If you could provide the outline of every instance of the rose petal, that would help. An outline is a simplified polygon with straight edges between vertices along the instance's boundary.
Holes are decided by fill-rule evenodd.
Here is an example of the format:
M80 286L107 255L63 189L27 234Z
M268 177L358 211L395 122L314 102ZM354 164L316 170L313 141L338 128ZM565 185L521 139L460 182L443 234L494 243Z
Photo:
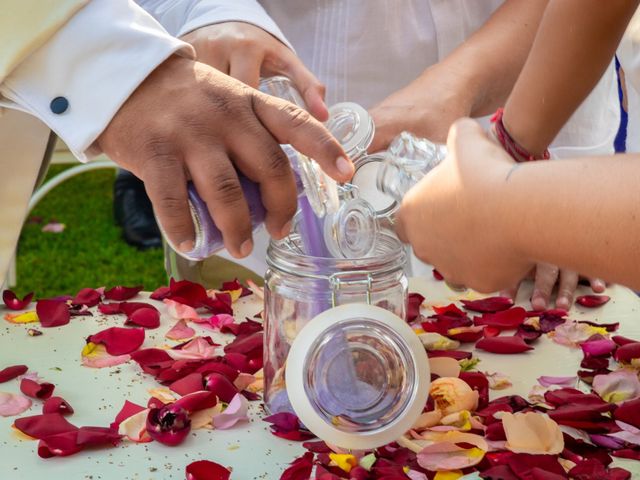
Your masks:
M302 430L297 416L291 413L285 412L282 412L263 418L263 421L270 423L271 432L275 435L289 440L298 441L304 441L315 437L314 435Z
M540 376L537 380L542 386L547 387L554 386L571 387L575 385L577 381L577 376Z
M215 345L211 345L204 337L196 337L185 344L180 348L175 348L167 351L166 353L175 360L188 359L195 360L212 358L216 356L217 348Z
M132 358L127 354L114 356L107 353L105 345L88 342L83 348L81 355L81 362L83 366L90 368L104 368L119 365L127 362Z
M514 329L523 323L526 318L526 312L524 308L520 307L513 307L513 308L495 313L485 313L480 317L476 317L473 322L477 325L482 325L502 329L500 330Z
M448 470L455 470L467 468L477 464L481 462L488 447L486 441L479 435L453 431L442 433L438 433L434 432L423 435L423 438L435 442L423 448L417 455L417 460L419 465L424 468L431 471ZM468 445L472 448L465 448L460 445Z
M122 436L112 429L107 427L83 426L85 427L80 427L77 433L77 444L84 447L95 447L110 444L114 446L118 444Z
M206 460L202 460L191 463L185 468L186 475L186 480L229 480L231 472L224 467L214 462Z
M70 314L68 305L63 301L45 299L41 300L38 300L36 304L36 311L42 326L46 328L61 326L69 323L70 319Z
M617 346L615 342L611 340L606 338L605 338L595 340L583 342L580 346L582 350L585 354L596 356L601 356L610 354L615 350Z
M226 409L220 413L213 416L213 426L218 429L227 429L242 421L248 421L247 410L248 412L248 402L242 395L236 394L228 405Z
M52 396L45 401L43 407L43 413L59 413L63 415L70 415L74 413L73 409L62 397Z
M100 292L91 288L82 288L70 302L74 305L84 305L88 307L92 307L96 306L100 302L101 296Z
M140 326L145 328L152 329L158 328L160 325L160 313L154 308L141 308L136 310L130 315L129 315L125 324L128 325L132 324Z
M205 381L205 386L208 391L215 393L218 398L224 402L229 403L236 395L238 391L234 385L224 376L218 373L213 372L208 375Z
M182 319L177 321L174 325L165 335L165 337L174 340L186 340L194 337L196 333L195 330L187 325L185 320Z
M55 385L46 382L38 383L32 380L27 378L23 378L20 384L20 388L21 392L30 397L40 399L48 399L52 395Z
M437 376L442 377L458 377L460 373L461 369L460 365L458 361L452 358L444 357L437 357L435 358L430 358L429 362L431 374L439 375Z
M546 415L536 412L517 413L513 414L506 412L502 416L502 422L507 442L505 446L507 449L516 453L545 454L556 455L562 452L564 448L564 444L563 435L557 423Z
M477 300L460 300L466 310L469 310L481 313L494 313L508 309L512 307L514 303L512 299L507 297L496 296Z
M616 403L637 398L640 394L640 382L636 373L625 369L613 372L606 375L595 375L592 386L595 392L605 401L611 403Z
M516 336L499 336L497 337L486 338L479 340L476 344L476 348L492 353L501 354L513 354L520 353L534 349L521 338Z
M120 303L120 311L125 314L129 317L136 311L140 309L150 309L157 310L156 307L148 303L142 302L130 302L126 301Z
M26 435L38 439L45 438L49 436L72 431L77 431L78 428L70 423L59 413L50 413L20 418L15 420L14 425L17 429Z
M90 336L87 341L98 344L104 344L108 353L115 356L127 354L131 353L138 349L143 343L145 338L145 330L142 328L131 328L111 327Z
M478 405L478 392L472 389L466 382L459 378L451 377L441 377L432 382L430 388L430 396L434 401L436 409L440 411L443 415L448 415L462 410L475 411Z
M84 448L78 444L77 440L78 434L78 430L66 432L48 436L40 440L38 447L38 455L42 458L51 458L57 456L63 457L72 455L81 451Z
M283 473L280 478L280 480L306 480L310 479L314 463L313 464L314 454L311 452L307 452L303 455L295 459Z
M144 409L121 420L118 427L118 433L123 436L136 443L146 443L152 440L148 434L146 428L146 422L150 409Z
M202 391L204 387L203 381L203 377L201 373L192 373L172 383L169 387L171 390L183 396L195 392Z
M432 350L427 352L429 359L434 358L443 357L447 357L452 358L459 361L462 360L469 359L473 356L471 352L451 350Z
M0 371L0 383L3 383L13 379L21 375L23 375L28 371L28 367L25 365L16 365L7 367Z
M174 406L177 408L181 408L191 413L210 408L216 406L217 402L216 396L213 392L205 391L200 391L183 396L174 402Z
M418 293L409 293L407 301L407 321L411 322L415 320L420 314L420 308L426 297Z
M196 308L208 299L206 289L201 285L187 280L175 281L172 277L169 287L170 291L168 298L180 303Z
M632 425L637 428L640 428L640 399L636 399L627 401L618 406L618 408L614 410L613 415L615 419Z
M178 302L171 299L164 299L163 302L167 308L167 312L172 318L179 319L189 320L197 322L201 322L202 320L200 316L193 307Z
M575 301L578 304L584 307L590 308L594 308L599 307L607 303L610 299L610 297L605 295L584 295L576 298Z
M36 311L28 311L23 313L7 313L3 316L5 320L11 323L20 324L32 323L40 321L37 314Z
M121 303L113 302L109 303L99 303L98 305L98 309L102 314L107 315L115 314L120 313L122 312L121 307Z
M622 346L633 343L640 343L639 341L622 336L617 335L612 337L612 339L618 346Z
M464 343L474 343L483 337L484 327L480 326L471 326L467 327L463 327L453 328L447 330L446 335L450 338L458 341Z
M5 392L0 392L0 416L6 417L18 415L29 409L33 402L28 398L21 395Z
M632 364L640 358L640 342L636 342L632 343L628 343L617 348L614 356L616 360L622 363L627 364Z
M170 288L167 286L164 286L157 288L150 296L151 299L160 301L165 299L165 298L171 294Z
M136 414L142 412L145 408L132 402L126 400L123 406L117 415L114 421L111 425L111 429L118 429L119 425L125 420Z
M22 310L26 308L30 304L34 294L35 293L31 292L24 296L23 299L19 299L13 291L9 290L3 290L3 301L6 307L12 310Z
M216 315L212 315L207 321L211 327L217 329L221 329L222 327L230 325L235 323L235 320L233 316L226 314L218 314Z
M125 301L130 299L137 295L141 291L143 290L143 285L131 287L121 286L116 286L104 292L105 299L116 301Z
M175 446L183 442L188 435L191 429L191 423L187 411L181 408L170 404L159 408L151 408L148 414L146 424L147 432L152 439L169 446Z

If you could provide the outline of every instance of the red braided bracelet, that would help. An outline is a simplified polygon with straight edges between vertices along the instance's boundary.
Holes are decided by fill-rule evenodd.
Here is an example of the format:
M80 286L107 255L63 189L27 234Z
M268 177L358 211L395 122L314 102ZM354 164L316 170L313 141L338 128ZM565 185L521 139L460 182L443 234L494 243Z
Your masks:
M551 157L548 148L543 152L541 157L536 157L516 142L507 131L503 123L504 108L499 108L491 119L493 126L493 132L495 136L507 153L509 153L516 162L523 162L539 160L547 160Z

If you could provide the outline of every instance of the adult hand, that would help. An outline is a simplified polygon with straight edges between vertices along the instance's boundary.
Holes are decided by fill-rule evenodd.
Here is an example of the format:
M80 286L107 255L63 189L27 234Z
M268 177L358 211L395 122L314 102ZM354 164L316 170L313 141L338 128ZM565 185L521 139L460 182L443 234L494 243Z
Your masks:
M187 180L191 179L207 206L213 219L223 234L225 247L236 257L246 256L252 251L251 226L248 207L238 180L239 172L258 184L266 211L265 225L272 237L280 238L288 233L291 219L296 209L296 194L294 178L288 161L278 144L291 144L299 151L315 159L328 174L338 181L347 181L353 175L353 166L338 143L321 124L304 111L287 102L262 94L202 63L175 56L167 60L148 76L123 105L97 140L99 147L116 162L143 180L157 216L170 240L183 252L193 248L194 232L187 200Z
M518 167L508 154L487 136L477 122L464 118L453 125L448 140L448 157L411 189L405 197L398 212L396 226L399 237L411 245L417 257L433 265L452 283L465 285L483 292L490 292L516 284L532 269L534 262L520 254L515 247L508 230L496 220L496 207L501 200L497 192L512 168Z
M322 121L328 120L328 111L324 101L325 88L305 66L293 51L273 36L260 28L244 22L224 22L199 28L183 36L183 40L193 45L196 50L199 61L207 64L239 80L252 87L257 88L261 76L283 75L291 79L303 97L311 114Z
M444 143L451 124L459 118L470 116L475 99L473 83L465 81L466 76L464 72L443 64L437 64L426 69L420 76L407 86L391 95L370 110L376 126L375 136L369 151L374 152L386 149L393 138L403 131L408 131L437 143Z

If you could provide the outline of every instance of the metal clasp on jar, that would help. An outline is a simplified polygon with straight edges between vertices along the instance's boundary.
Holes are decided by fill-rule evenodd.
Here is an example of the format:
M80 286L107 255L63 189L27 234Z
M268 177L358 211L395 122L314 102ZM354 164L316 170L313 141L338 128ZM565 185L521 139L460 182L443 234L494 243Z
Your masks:
M366 303L371 306L372 302L372 295L373 279L370 273L366 271L349 271L347 272L337 272L329 276L329 281L331 288L331 295L332 307L338 306L337 295L340 290L346 286L366 285Z

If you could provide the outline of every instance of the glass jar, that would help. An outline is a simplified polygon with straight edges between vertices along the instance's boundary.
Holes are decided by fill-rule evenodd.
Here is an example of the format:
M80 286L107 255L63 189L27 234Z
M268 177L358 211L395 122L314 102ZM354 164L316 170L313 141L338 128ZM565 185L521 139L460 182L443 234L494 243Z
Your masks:
M408 282L404 272L406 254L396 237L380 232L373 256L357 259L319 258L302 255L300 247L300 238L294 234L284 240L271 243L267 255L268 270L265 277L265 299L264 400L270 413L287 412L296 413L304 424L324 440L345 448L372 448L394 440L408 429L424 407L428 393L428 362L425 351L417 336L405 322Z

